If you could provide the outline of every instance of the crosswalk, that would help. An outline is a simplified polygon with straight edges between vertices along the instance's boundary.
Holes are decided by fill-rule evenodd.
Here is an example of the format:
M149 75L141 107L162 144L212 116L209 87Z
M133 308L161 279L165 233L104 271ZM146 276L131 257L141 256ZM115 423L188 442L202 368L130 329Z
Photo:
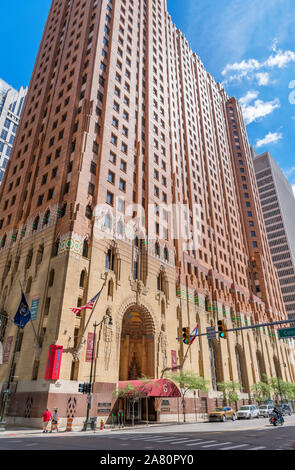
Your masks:
M197 438L186 436L175 435L171 433L171 435L157 435L150 433L143 434L137 433L135 434L130 434L120 437L118 436L119 440L122 441L122 445L126 445L126 442L140 442L144 448L144 443L149 443L151 447L154 442L156 449L160 443L166 446L179 446L183 449L187 448L190 449L217 450L261 450L266 449L266 446L258 446L254 444L246 443L235 443L231 441L225 441L220 442L215 439L206 438ZM113 436L107 436L111 438Z

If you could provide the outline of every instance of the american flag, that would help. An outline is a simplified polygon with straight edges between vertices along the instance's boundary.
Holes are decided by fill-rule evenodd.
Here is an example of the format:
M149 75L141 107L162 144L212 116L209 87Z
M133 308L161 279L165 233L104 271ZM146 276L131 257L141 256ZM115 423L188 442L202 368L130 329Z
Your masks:
M198 333L199 325L197 325L195 329L194 329L190 335L190 344L192 344L196 338L196 337Z
M97 295L86 304L83 306L70 308L70 310L71 310L77 315L83 310L90 309L88 310L92 310L95 304L98 299L99 298L104 286L102 288Z

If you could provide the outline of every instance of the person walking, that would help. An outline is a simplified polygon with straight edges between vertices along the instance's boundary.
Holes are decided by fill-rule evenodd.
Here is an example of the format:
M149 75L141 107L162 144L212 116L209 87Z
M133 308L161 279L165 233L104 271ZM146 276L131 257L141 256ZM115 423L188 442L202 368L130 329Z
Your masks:
M50 411L47 408L43 415L43 433L47 433L48 432L47 430L48 424L51 419L52 415Z
M51 431L50 431L51 433L54 429L55 430L58 432L58 418L59 420L58 409L56 408L55 407L54 412L52 416L51 427Z

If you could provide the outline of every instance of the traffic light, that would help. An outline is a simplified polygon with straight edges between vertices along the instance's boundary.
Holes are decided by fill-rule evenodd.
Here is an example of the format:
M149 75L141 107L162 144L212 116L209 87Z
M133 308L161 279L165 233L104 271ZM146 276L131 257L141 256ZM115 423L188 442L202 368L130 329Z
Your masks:
M183 334L183 343L188 344L190 343L190 336L189 327L184 327L186 328L182 328Z
M225 321L223 320L219 320L218 323L218 327L219 337L222 338L226 339L227 336L226 329Z
M91 384L92 383L86 383L85 386L86 386L85 389L85 393L90 394L91 392L91 387L92 389Z
M84 382L83 384L79 384L79 388L78 389L79 393L83 393L84 395L85 391L85 385L86 385Z
M92 389L91 383L82 383L84 384L79 384L79 388L78 389L79 393L88 394L92 393L91 392L91 387Z

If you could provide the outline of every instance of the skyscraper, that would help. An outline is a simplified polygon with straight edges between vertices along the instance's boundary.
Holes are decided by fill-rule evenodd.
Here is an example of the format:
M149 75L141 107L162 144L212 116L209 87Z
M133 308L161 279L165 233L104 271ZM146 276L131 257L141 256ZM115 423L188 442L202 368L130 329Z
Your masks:
M19 122L27 90L21 87L19 91L15 90L0 78L0 185L2 180L11 152Z
M2 319L17 308L20 281L34 313L34 331L28 324L19 343L13 371L18 383L13 414L21 420L24 408L32 420L48 404L58 399L61 416L72 414L78 420L85 417L86 399L78 393L78 384L90 376L92 351L94 355L93 382L93 413L108 417L119 406L112 393L118 384L145 376L158 380L167 368L175 368L183 362L187 347L178 339L186 326L192 331L198 323L201 332L222 318L228 327L249 325L264 320L283 319L286 315L278 281L270 258L246 132L238 103L230 98L207 72L181 32L172 23L164 0L123 0L109 1L53 0L32 77L15 145L0 191L0 266L3 274L0 292ZM208 340L204 336L192 345L184 367L206 378L213 395L197 399L199 409L207 410L216 405L218 381L240 380L243 393L240 398L248 400L251 385L263 378L263 374L294 380L294 369L288 358L288 342L280 343L272 329L229 334L227 340ZM248 229L246 207L241 201L242 184L237 173L231 107L241 141L243 163L255 226L255 238ZM4 362L0 369L0 380L4 383L8 373L11 343L16 328L3 319L0 331ZM63 347L58 379L44 380L49 348L54 345ZM169 411L163 410L161 419L174 419L177 414L177 398L169 395ZM86 305L104 286L94 310L84 309L76 316L70 308ZM159 398L166 396L159 382L159 395L151 397L150 415L155 419ZM188 413L194 415L194 398L188 398ZM145 408L139 403L138 416L144 416ZM96 336L93 331L94 320L99 324ZM125 417L130 418L131 409L127 407Z
M295 201L292 188L287 179L269 152L266 152L259 155L252 148L252 155L262 209L273 262L278 272L280 282L287 313L289 317L295 317L295 222L294 218L295 210Z

